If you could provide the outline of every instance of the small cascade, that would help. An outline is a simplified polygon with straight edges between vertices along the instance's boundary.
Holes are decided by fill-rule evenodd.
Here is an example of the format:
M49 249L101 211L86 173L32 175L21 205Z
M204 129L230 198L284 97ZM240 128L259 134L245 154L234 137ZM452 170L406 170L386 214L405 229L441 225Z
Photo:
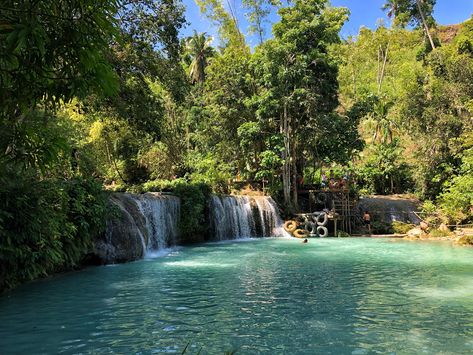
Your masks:
M210 203L210 215L211 227L213 231L214 239L219 240L276 236L281 234L282 221L278 214L276 205L271 197L261 196L220 196L212 195Z
M418 224L420 220L414 212L418 210L418 201L413 199L405 198L394 196L372 196L361 198L358 205L360 216L366 209L371 214L373 220L385 223L391 223L395 221L398 221L406 223Z
M180 201L178 197L157 193L148 193L139 195L124 193L115 193L110 198L110 202L113 207L112 216L108 219L105 238L97 242L95 246L97 256L105 263L121 262L135 260L143 257L148 254L178 244L178 224L180 212Z
M136 202L140 211L144 217L147 237L145 245L144 254L166 248L177 244L178 230L178 223L180 208L180 201L177 197L169 195L164 195L156 193L148 193L136 196Z

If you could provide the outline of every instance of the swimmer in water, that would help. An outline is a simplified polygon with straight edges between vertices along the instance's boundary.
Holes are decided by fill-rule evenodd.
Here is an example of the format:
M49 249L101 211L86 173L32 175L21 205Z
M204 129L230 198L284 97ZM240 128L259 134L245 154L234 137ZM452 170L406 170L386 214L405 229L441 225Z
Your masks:
M308 239L306 239L308 238L304 239L302 243L308 243Z

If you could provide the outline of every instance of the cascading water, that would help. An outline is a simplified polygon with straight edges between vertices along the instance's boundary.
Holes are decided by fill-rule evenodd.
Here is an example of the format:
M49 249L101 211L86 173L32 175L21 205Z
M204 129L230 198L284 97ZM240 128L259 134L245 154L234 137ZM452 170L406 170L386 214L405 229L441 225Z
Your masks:
M155 193L148 193L136 196L135 200L139 209L143 215L145 220L145 224L148 236L146 246L144 250L144 254L159 250L171 246L176 245L178 234L178 222L180 210L180 201L178 197L167 195L163 195Z
M116 208L107 222L107 227L104 239L96 242L95 251L100 260L105 263L111 263L135 260L157 251L178 244L178 223L180 212L180 201L178 197L156 193L148 193L139 195L124 193L112 194L110 200L111 204Z
M282 234L282 221L277 211L276 205L271 197L261 196L214 196L211 197L210 206L210 219L214 237L217 240L276 236Z
M418 210L418 201L412 199L395 196L368 196L360 199L358 206L361 216L365 210L369 211L375 221L387 223L391 223L395 221L399 221L407 223L417 224L421 221L414 212Z

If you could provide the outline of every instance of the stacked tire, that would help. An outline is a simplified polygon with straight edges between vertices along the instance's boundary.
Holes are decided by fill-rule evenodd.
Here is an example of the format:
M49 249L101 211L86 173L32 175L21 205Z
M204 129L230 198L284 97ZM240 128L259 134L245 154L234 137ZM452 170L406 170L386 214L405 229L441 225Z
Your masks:
M284 229L295 237L298 238L305 238L309 236L314 237L319 237L323 238L328 236L328 230L326 226L328 222L328 216L324 211L321 214L313 215L310 219L306 217L304 221L300 222L293 220L286 221L284 224Z

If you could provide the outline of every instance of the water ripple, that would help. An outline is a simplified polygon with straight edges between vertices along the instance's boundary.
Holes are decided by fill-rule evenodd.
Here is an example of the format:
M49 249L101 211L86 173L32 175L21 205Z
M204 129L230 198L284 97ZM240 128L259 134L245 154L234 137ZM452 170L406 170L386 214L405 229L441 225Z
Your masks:
M99 353L134 354L179 353L189 343L189 354L197 353L202 346L204 354L220 354L236 348L242 354L302 354L441 353L473 353L473 257L473 250L465 248L452 248L448 243L420 244L364 239L339 239L312 240L307 246L290 239L272 239L182 248L165 256L110 268L94 268L27 285L0 299L0 354L33 353L94 354Z

